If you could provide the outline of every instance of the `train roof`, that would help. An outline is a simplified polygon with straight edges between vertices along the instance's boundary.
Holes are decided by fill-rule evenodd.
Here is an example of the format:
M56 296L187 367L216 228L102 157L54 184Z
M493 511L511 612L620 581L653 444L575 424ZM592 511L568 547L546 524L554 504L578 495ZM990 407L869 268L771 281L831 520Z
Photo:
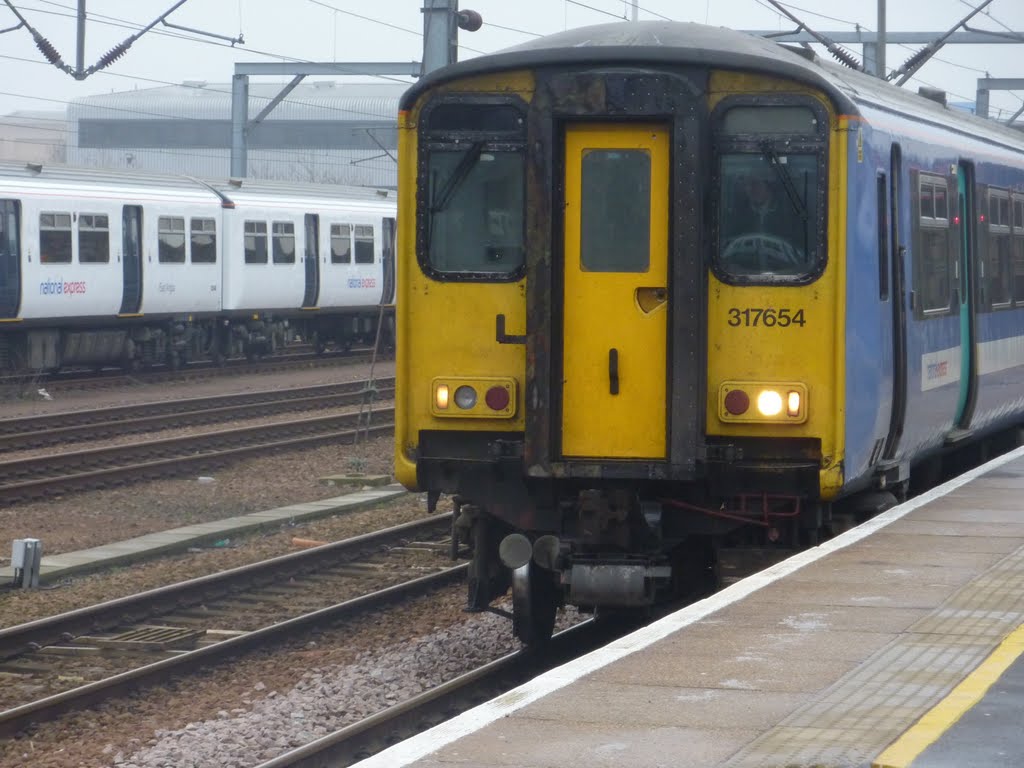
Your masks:
M821 59L809 51L799 51L765 38L725 28L708 26L690 22L643 21L611 23L568 30L436 70L412 86L402 97L400 109L409 109L416 98L429 88L459 78L515 69L567 64L623 66L637 63L692 64L732 70L766 71L824 91L842 114L860 115L859 105L868 105L933 123L1024 152L1024 135L1014 129L949 108L937 102L868 75Z
M253 198L291 198L312 200L394 204L396 196L393 190L368 187L321 184L304 184L247 179L203 179L187 176L31 163L0 162L0 182L54 183L83 188L96 188L170 192L187 195L216 195L224 203Z
M848 97L809 60L767 39L724 28L685 22L644 21L613 23L577 28L539 38L495 53L466 60L432 72L412 86L402 97L400 108L407 109L418 95L429 88L453 79L513 69L562 64L601 64L614 66L639 63L698 64L729 69L770 69L778 74L825 90L845 110L855 110Z

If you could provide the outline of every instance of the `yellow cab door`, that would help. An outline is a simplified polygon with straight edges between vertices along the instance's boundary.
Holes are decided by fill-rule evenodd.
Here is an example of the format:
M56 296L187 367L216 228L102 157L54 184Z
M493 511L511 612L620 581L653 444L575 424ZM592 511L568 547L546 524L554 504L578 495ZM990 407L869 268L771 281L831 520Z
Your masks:
M662 459L666 457L666 425L669 145L669 127L649 124L586 124L567 125L565 137L564 263L562 399L562 456L626 459Z

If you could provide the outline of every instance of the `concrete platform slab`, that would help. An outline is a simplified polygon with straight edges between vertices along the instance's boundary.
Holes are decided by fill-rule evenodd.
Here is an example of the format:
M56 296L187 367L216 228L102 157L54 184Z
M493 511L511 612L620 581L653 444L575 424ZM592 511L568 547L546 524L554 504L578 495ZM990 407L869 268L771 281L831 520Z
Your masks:
M895 588L908 585L959 586L971 580L977 573L977 568L969 564L962 564L951 556L946 564L929 563L917 564L906 562L881 563L873 559L862 559L848 555L847 559L830 558L827 566L808 568L795 573L787 580L791 583L805 583L838 584L843 586L875 584L881 579L889 582ZM999 560L998 555L983 560L984 565L989 565Z
M913 553L934 555L936 561L942 562L941 558L956 553L986 553L1006 555L1024 545L1024 537L942 536L936 536L925 540L929 546L925 548L918 545L922 540L919 533L898 531L893 528L885 530L861 543L854 554L897 551L909 555ZM835 556L851 556L850 551L836 552Z
M584 765L596 768L701 768L721 763L742 746L748 737L745 730L723 728L712 732L676 727L640 727L579 724L570 729L551 721L536 721L524 718L507 718L495 724L486 737L470 736L441 761L427 760L417 765L421 768L489 768L493 766L543 768L563 768L575 765Z
M728 623L705 621L683 633L673 635L647 648L642 657L656 660L665 674L670 674L675 666L688 666L692 657L745 658L758 659L770 666L774 661L786 667L792 666L792 659L826 661L845 661L854 662L864 660L892 640L898 634L868 631L828 630L820 626L806 626L802 628L748 626L740 628ZM625 659L618 664L628 667L630 662ZM722 632L727 627L732 631Z
M902 520L893 524L892 533L904 533L928 537L972 537L1003 538L1007 537L1017 539L1024 538L1024 521L1015 524L1001 523L972 523L938 520L918 519Z
M732 717L749 728L768 727L786 716L802 703L803 697L796 694L743 690L694 688L669 685L642 686L604 683L586 677L568 690L564 689L541 699L529 708L528 718L539 720L564 721L567 712L571 712L573 722L598 724L611 722L621 726L648 727L664 726L713 728L729 722L721 717L724 710L732 713ZM716 707L691 705L695 702L715 703Z
M114 565L119 565L208 543L219 538L228 538L291 521L310 520L336 513L360 510L406 495L405 489L397 484L313 502L300 504L176 528L84 550L53 555L44 554L41 565L41 581L48 582ZM13 578L13 570L8 566L0 570L0 578Z
M805 627L837 632L845 630L865 631L869 630L880 633L894 633L904 631L916 622L930 615L930 610L926 608L902 608L868 607L861 605L797 607L780 603L759 603L741 602L724 608L703 623L721 623L732 627L797 628Z
M359 763L357 768L440 768L453 765L548 766L587 768L597 765L686 766L745 768L845 768L868 765L987 658L1009 632L1024 623L1024 515L1010 514L1020 494L1016 482L1024 477L1024 447L897 508L813 550L795 556L528 683L445 724ZM998 487L974 481L999 468ZM1019 734L1017 754L1024 754L1024 733ZM979 504L964 503L977 491Z

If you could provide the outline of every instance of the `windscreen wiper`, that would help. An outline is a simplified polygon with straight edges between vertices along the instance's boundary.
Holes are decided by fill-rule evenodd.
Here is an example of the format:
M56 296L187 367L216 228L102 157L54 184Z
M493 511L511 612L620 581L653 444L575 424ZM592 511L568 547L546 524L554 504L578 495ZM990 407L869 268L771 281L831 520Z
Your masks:
M781 183L784 189L793 209L798 215L802 221L806 225L808 214L806 205L795 187L791 178L787 171L783 168L778 155L769 142L764 142L761 146L762 151L768 158L772 167Z
M462 184L481 155L484 143L478 141L473 143L465 152L459 162L446 181L430 208L431 213L437 213L443 211L450 203L455 193Z

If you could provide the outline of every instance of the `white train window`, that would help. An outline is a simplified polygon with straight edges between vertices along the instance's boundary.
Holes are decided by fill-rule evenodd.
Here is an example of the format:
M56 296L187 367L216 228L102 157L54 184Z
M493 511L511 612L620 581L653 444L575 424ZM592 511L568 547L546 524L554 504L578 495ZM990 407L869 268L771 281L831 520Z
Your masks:
M337 264L342 263L346 264L351 263L352 241L351 242L352 229L351 225L345 224L331 224L331 263Z
M295 264L295 245L294 224L290 222L273 222L272 226L273 242L273 263Z
M78 225L79 263L108 263L110 259L110 237L108 216L103 214L79 214Z
M374 253L374 234L372 226L355 226L355 263L360 264L371 264L375 262Z
M185 263L185 226L183 217L158 217L158 259L160 263Z
M265 264L268 260L267 226L266 222L258 221L246 221L244 225L245 239L245 264Z
M40 263L72 263L72 230L70 213L40 213Z
M191 263L216 263L216 221L211 218L192 218L190 223L191 233Z

